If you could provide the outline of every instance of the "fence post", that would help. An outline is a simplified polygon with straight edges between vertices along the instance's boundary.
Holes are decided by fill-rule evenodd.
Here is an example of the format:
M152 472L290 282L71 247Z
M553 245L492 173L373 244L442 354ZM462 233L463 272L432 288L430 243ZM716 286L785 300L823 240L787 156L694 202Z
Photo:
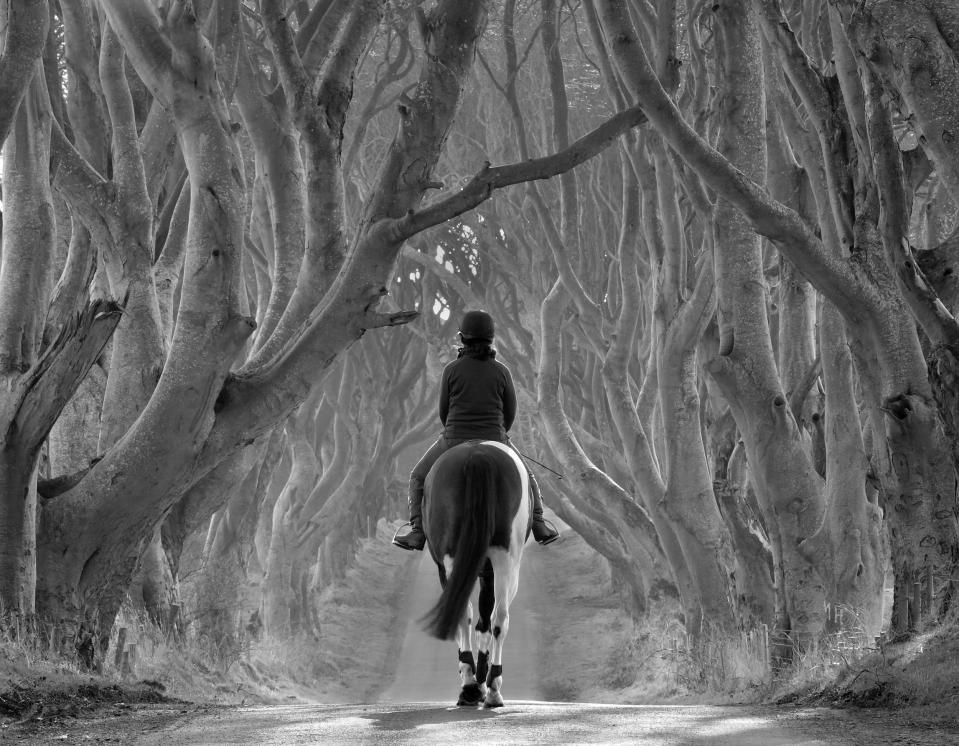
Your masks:
M923 604L927 618L927 620L932 613L934 606L935 593L934 586L934 577L932 564L930 563L926 568L926 582L924 604Z

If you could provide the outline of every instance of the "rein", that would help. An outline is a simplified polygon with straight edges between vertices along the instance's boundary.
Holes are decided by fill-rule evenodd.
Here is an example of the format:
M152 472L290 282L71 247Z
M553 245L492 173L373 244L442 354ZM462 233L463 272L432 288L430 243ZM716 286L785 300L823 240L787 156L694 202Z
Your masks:
M541 462L516 449L520 454L523 458L536 464L549 472L554 475L559 479L563 479L564 475L552 469Z

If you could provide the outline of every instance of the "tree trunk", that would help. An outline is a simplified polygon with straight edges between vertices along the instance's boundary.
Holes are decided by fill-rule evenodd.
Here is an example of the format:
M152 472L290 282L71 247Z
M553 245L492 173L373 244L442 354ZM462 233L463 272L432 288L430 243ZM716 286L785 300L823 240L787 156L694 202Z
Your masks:
M170 609L180 601L176 583L167 557L158 526L140 558L138 571L135 576L130 592L135 604L141 606L153 623L159 627L164 627L170 618Z
M844 325L836 309L827 302L822 302L820 314L820 345L826 394L825 429L827 459L826 464L827 508L823 523L818 532L806 540L804 550L828 558L823 565L827 589L827 603L844 610L845 631L861 632L867 642L879 634L882 620L882 595L885 566L885 554L882 537L882 517L875 492L867 487L867 462L855 397L852 358L846 340Z
M101 406L106 375L100 365L94 365L64 409L50 433L48 441L50 454L50 472L52 477L74 474L88 468L97 455L97 437L99 414Z
M745 629L764 624L779 627L785 616L778 602L782 596L777 591L777 572L782 562L774 562L774 552L762 521L746 466L744 446L740 442L731 453L725 478L715 483L716 498L725 523L729 529L735 552L735 587L738 616Z
M0 453L0 544L0 597L4 608L15 614L30 615L35 612L35 596L37 575L36 558L36 513L37 509L36 472L39 451L33 448L31 453L18 452L7 446Z
M312 428L313 417L316 411L315 403L307 402L286 428L288 445L291 450L292 465L289 477L273 508L272 527L263 583L263 619L266 633L277 639L287 639L292 632L291 613L294 609L296 569L303 564L297 561L298 555L295 548L295 519L309 495L311 486L316 483L320 471L312 442L305 436Z
M734 598L734 562L732 541L716 502L707 461L700 416L698 369L696 358L697 344L712 314L712 273L703 266L695 291L689 299L681 305L662 299L661 314L669 305L675 309L668 328L662 333L657 363L660 399L663 416L669 467L667 487L663 500L667 514L672 520L702 608L702 620L686 619L688 634L725 637L737 628Z
M0 605L14 613L31 614L34 610L34 595L36 579L36 493L35 486L40 444L16 438L15 423L24 393L22 376L36 361L51 280L50 275L55 231L52 200L47 175L49 164L49 115L40 98L45 91L35 82L17 109L9 138L3 146L3 201L2 262L0 269L0 376L3 386L0 395L0 425L5 435L0 440L0 569Z
M291 609L293 605L293 537L290 519L291 497L296 493L288 486L280 495L273 508L269 548L265 558L265 571L263 579L262 615L265 633L270 637L277 640L287 640L291 634Z
M824 626L824 587L813 560L796 551L800 541L813 533L821 523L824 506L822 485L803 446L803 439L778 380L767 322L760 239L737 210L721 199L716 214L716 267L720 328L720 357L708 365L733 407L743 438L758 497L766 503L779 528L785 599L793 638L801 648L816 644ZM764 107L761 45L754 15L737 2L723 3L717 13L723 39L722 71L727 84L723 101L724 121L720 147L731 162L761 183L765 176Z
M251 331L249 322L239 317L235 289L243 228L242 214L243 198L240 171L228 165L237 162L237 154L216 104L221 99L203 54L177 56L176 62L192 68L185 78L178 78L169 66L153 67L151 35L159 33L141 3L106 3L104 8L139 73L172 109L180 131L190 133L179 140L190 173L191 207L205 216L189 222L184 275L192 280L181 289L176 328L161 380L135 423L74 490L46 506L41 525L41 542L47 573L41 595L42 606L58 619L75 615L78 604L97 607L108 629L130 581L139 556L160 520L189 486L196 455L211 427L216 396L236 354ZM195 21L187 13L167 30L184 49L199 46ZM91 527L76 536L75 526Z

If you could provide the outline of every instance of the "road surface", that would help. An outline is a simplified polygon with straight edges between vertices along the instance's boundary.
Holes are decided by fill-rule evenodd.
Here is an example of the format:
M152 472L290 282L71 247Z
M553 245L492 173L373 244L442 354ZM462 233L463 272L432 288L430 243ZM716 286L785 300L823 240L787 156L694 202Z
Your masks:
M246 744L265 746L298 746L308 744L347 744L439 746L561 744L600 744L650 746L880 746L891 743L915 746L955 746L959 741L959 732L944 732L891 721L889 714L841 710L698 706L641 706L513 701L500 709L453 708L435 702L363 705L303 705L256 707L222 711L167 725L158 731L137 733L132 739L122 738L120 742L159 746L218 746Z
M782 732L775 723L729 708L695 707L648 707L613 705L552 704L516 701L499 710L452 708L434 703L265 707L248 708L203 718L143 738L142 744L259 744L263 746L307 744L517 744L605 743L610 744L727 744L738 746L776 746L780 744L804 744L810 746L829 743Z

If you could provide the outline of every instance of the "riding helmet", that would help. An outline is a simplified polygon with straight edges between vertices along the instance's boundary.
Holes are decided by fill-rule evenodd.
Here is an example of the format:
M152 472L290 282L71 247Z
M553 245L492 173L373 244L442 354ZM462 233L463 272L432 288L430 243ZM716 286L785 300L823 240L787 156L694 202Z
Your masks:
M468 311L464 315L460 325L459 331L464 339L471 339L484 340L488 342L492 342L494 337L494 324L493 319L490 314L484 311Z

